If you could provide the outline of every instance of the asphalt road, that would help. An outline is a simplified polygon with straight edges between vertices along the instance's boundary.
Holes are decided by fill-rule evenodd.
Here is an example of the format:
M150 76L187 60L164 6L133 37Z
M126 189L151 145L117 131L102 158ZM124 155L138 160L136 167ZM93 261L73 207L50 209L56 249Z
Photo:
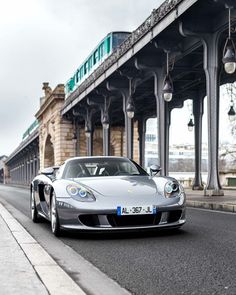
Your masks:
M33 224L29 219L30 215L29 208L29 195L28 190L4 186L0 186L0 201L6 201L18 210L10 208L12 213L74 279L81 282L80 274L75 272L78 267L75 256L67 254L68 249L73 249L75 254L83 257L94 265L133 294L204 294L236 294L236 214L193 209L188 208L187 223L181 230L170 232L137 233L133 234L94 235L68 234L58 240L51 235L49 223ZM88 281L90 274L86 274ZM94 282L91 276L91 285ZM86 282L83 287L86 289Z

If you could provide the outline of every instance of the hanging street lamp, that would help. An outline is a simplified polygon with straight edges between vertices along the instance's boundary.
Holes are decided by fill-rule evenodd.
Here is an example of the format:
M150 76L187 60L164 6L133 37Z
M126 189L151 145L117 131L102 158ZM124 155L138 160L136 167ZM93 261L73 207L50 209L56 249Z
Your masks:
M163 99L168 102L170 102L172 100L173 94L173 83L169 73L169 54L167 51L167 68L166 73L167 71L163 86L162 95L163 93Z
M234 42L231 37L231 7L228 7L229 14L229 18L228 23L229 23L228 32L228 37L224 46L223 52L223 56L222 61L224 65L225 72L229 74L233 74L235 72L236 68L236 50Z
M102 119L102 125L104 129L109 129L109 116L107 112L105 112Z
M133 98L134 97L130 96L127 102L126 109L127 114L130 119L132 119L134 117L135 109Z
M86 122L85 131L85 135L88 139L91 135L91 130Z
M191 117L187 125L188 127L188 129L191 133L193 131L194 123L192 118Z
M231 105L229 110L228 113L229 121L232 122L233 122L236 114L234 109L233 105Z

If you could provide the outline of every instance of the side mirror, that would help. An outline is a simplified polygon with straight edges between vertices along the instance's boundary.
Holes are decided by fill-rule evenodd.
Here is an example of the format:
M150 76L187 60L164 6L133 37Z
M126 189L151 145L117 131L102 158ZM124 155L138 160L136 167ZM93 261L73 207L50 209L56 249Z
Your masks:
M46 168L44 168L41 172L41 174L48 176L50 176L54 174L54 168L50 167Z
M161 167L158 165L152 165L151 164L150 169L151 176L154 176L161 171Z

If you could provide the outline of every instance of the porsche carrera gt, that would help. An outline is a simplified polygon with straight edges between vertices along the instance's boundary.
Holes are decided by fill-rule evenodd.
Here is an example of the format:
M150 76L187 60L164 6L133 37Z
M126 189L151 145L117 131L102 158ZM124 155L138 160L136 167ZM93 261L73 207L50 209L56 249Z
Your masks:
M42 217L51 222L51 228L54 235L59 236L62 230L108 231L168 228L177 228L181 226L185 223L185 193L183 188L175 178L158 176L157 175L161 168L155 164L150 167L150 175L136 163L128 158L120 157L77 157L66 160L64 164L59 167L52 167L44 169L40 174L33 179L30 190L30 204L31 214L33 222L39 222Z

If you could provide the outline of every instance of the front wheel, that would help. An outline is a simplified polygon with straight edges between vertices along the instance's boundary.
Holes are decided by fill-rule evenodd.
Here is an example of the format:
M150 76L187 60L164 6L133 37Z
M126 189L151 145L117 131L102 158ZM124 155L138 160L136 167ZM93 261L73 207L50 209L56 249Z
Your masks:
M53 234L58 237L61 233L60 225L58 215L56 201L56 196L54 192L53 193L51 201L50 211L51 223L51 229Z
M31 214L31 218L34 223L38 223L40 220L40 216L39 218L37 207L36 208L35 195L33 190L32 188L30 200Z

